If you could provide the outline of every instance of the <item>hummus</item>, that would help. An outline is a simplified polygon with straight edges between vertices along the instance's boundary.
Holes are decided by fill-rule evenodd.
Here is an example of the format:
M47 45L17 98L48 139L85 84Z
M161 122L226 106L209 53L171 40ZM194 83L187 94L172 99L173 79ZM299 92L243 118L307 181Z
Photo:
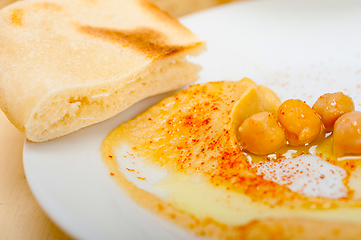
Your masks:
M198 234L219 239L274 239L314 239L334 237L356 239L361 237L360 162L356 159L341 161L329 158L324 152L328 152L327 141L323 136L307 147L285 147L271 156L254 156L243 151L239 146L237 129L244 120L254 114L263 111L276 112L280 103L278 97L266 87L258 86L248 78L237 82L219 82L194 85L163 100L140 115L116 128L104 141L101 149L103 158L110 171L111 177L140 205ZM124 166L123 161L128 161L135 166L140 162L144 170ZM156 169L158 180L147 176L147 169ZM139 181L147 182L147 187L130 180L129 174L134 174ZM286 179L279 180L280 176L287 176L278 170L289 171ZM304 164L301 170L296 169L300 164Z

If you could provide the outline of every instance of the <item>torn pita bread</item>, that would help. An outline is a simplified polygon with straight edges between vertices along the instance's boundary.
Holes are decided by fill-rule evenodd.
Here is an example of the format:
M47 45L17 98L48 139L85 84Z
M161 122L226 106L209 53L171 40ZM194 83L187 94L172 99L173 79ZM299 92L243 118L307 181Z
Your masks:
M187 61L186 56L197 55L204 50L205 44L175 19L148 2L141 0L30 0L13 3L0 11L0 106L11 122L32 141L40 142L66 135L79 129L112 117L138 101L147 97L179 88L196 80L201 67Z

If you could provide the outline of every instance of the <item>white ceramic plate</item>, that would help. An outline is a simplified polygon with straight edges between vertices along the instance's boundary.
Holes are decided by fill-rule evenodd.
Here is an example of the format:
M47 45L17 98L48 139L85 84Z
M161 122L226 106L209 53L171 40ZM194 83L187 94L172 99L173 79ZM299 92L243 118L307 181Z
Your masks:
M192 61L200 63L203 68L199 82L226 80L238 80L244 77L248 77L273 89L284 100L290 98L300 98L312 104L317 97L327 92L343 91L352 96L357 104L357 110L361 109L361 0L270 0L268 1L249 1L229 4L182 18L181 21L201 38L208 42L208 51ZM108 133L123 122L134 117L167 95L167 94L145 100L109 120L84 129L59 139L39 144L25 142L23 155L26 177L32 191L39 204L55 223L72 236L78 239L189 239L194 237L188 232L161 219L133 203L112 180L100 156L99 150L102 141Z

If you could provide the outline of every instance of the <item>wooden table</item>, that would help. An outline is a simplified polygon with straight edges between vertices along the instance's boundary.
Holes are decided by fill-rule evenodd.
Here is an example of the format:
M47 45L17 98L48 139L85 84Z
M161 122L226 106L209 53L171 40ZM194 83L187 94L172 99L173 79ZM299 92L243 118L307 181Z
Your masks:
M69 236L52 223L52 222L46 215L35 200L28 186L24 173L22 159L22 153L24 141L24 136L9 122L4 114L0 110L0 239L32 239L36 240L40 239L61 240L71 239ZM189 13L230 1L232 0L150 0L154 3L172 15L176 17L182 16ZM0 9L9 4L17 0L0 0Z
M71 239L50 221L35 200L28 186L24 173L22 159L22 152L24 140L24 136L10 123L2 112L0 112L0 200L0 239L50 239L62 240Z

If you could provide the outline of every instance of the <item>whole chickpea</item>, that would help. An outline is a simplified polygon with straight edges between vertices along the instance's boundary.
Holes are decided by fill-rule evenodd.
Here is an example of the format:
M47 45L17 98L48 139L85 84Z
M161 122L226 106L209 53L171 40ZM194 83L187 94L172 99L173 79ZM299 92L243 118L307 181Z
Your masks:
M335 123L333 135L333 154L337 157L341 157L347 154L361 154L361 112L357 111L352 111L354 112L347 113L338 118Z
M341 92L334 93L328 93L323 95L319 97L313 106L313 109L318 113L322 120L325 127L326 131L333 131L335 122L338 118L344 114L355 110L354 102L353 102L352 98L346 95Z
M246 150L254 154L260 155L264 155L269 154L274 152L283 146L285 142L286 138L284 131L278 123L276 119L275 115L269 112L262 112L253 115L244 121L239 128L240 138L240 145Z
M283 128L286 130L287 136L288 144L294 146L301 146L311 142L319 135L322 129L322 123L317 113L309 106L304 102L300 100L296 99L290 99L281 104L278 110L278 120Z

